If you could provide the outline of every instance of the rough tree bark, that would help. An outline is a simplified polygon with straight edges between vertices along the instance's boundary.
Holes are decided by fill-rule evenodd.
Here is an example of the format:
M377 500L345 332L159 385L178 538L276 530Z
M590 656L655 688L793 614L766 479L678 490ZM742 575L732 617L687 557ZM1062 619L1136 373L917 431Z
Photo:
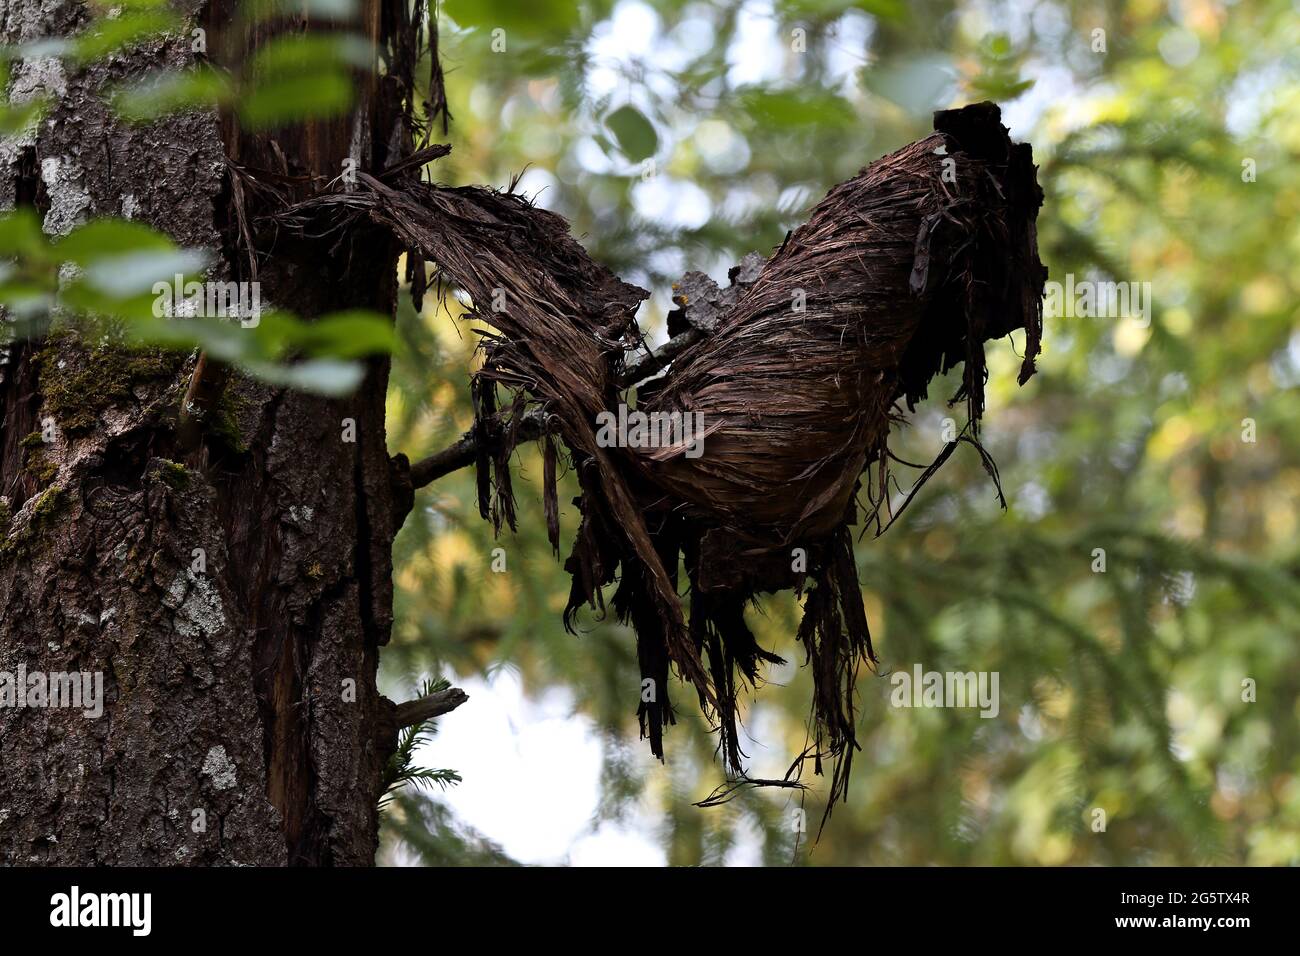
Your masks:
M393 706L376 691L377 656L391 625L391 543L397 518L383 429L387 362L375 360L355 395L335 401L267 387L234 374L210 410L197 448L178 439L177 420L196 357L118 351L69 331L8 350L0 386L0 468L7 532L0 560L0 671L103 671L106 706L99 720L68 709L0 709L0 864L372 864L377 842L376 792L391 740ZM190 35L149 44L73 73L52 59L23 61L8 92L16 98L44 90L56 104L39 129L0 152L0 208L34 204L48 233L60 234L92 216L121 216L146 221L185 245L220 250L225 278L260 279L263 298L306 316L351 306L393 310L395 248L381 236L360 234L332 247L306 241L280 244L250 277L249 255L239 244L236 209L241 170L267 170L310 187L336 176L350 153L362 169L383 168L406 145L397 91L369 78L354 115L251 137L212 113L193 113L134 128L115 121L101 95L107 84L194 62ZM0 23L6 45L72 34L85 26L88 13L77 0L4 0ZM232 17L233 0L187 0L186 9L217 59ZM366 0L361 22L372 39L390 51L407 7ZM53 442L35 438L52 419Z

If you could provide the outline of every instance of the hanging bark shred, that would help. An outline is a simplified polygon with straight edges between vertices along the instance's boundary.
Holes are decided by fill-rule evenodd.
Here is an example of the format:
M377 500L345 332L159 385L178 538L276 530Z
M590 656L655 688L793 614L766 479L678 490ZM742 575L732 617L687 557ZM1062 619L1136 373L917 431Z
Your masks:
M566 567L573 580L564 622L571 629L582 605L604 609L603 588L618 583L611 603L621 620L635 627L642 675L656 691L638 706L642 734L661 758L663 729L676 720L667 692L670 667L691 684L720 734L720 750L730 776L744 778L737 728L738 688L760 681L759 665L782 660L758 645L743 612L759 593L792 588L806 596L798 636L814 680L812 744L790 773L812 756L816 773L832 763L828 810L845 793L856 740L853 689L857 673L875 662L852 548L862 476L869 468L880 477L867 488L875 515L887 495L889 427L924 397L932 378L962 364L961 386L951 402L965 402L969 421L960 439L978 448L996 482L996 471L977 440L987 375L983 342L1025 329L1021 385L1033 374L1042 334L1041 299L1046 272L1037 255L1035 220L1042 201L1029 144L1012 144L994 104L935 113L935 133L877 161L831 190L769 260L747 256L724 291L696 274L679 283L673 322L696 342L674 357L666 374L637 390L643 412L699 414L704 425L703 455L687 456L683 443L667 448L600 447L596 415L619 408L629 355L643 346L633 313L648 293L621 281L589 258L559 217L507 192L363 175L357 190L323 194L280 211L276 224L298 229L343 228L361 218L392 231L421 276L428 261L439 278L466 292L480 321L485 362L473 381L479 429L500 428L496 390L512 393L509 421L516 427L529 405L541 406L568 452L581 487L581 524ZM513 441L483 434L478 457L481 507L497 524L515 524L508 461ZM557 544L555 451L547 437L544 476L548 537Z

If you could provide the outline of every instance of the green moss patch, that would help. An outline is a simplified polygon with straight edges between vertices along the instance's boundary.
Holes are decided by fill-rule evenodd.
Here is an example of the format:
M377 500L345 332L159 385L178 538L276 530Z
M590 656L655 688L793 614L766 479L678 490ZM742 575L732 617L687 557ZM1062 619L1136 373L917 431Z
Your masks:
M35 358L38 365L44 410L68 433L86 432L96 426L101 413L113 407L136 402L133 387L165 378L175 378L184 360L183 355L158 349L131 350L112 346L85 348L76 331L66 330L51 337Z

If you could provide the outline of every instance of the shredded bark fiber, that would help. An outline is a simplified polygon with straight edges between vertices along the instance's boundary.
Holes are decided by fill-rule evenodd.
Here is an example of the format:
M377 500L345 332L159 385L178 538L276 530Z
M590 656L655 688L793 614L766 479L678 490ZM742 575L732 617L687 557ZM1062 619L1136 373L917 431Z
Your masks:
M1012 144L992 103L935 113L935 133L873 163L831 191L765 264L749 256L733 273L733 287L711 294L705 282L687 281L671 321L700 339L674 359L666 374L638 389L641 411L702 413L706 433L701 457L686 457L684 447L645 449L598 446L597 414L619 407L628 356L643 344L633 314L646 294L590 260L561 219L509 191L441 187L415 179L418 163L446 152L435 146L354 191L322 195L283 210L276 222L306 231L353 226L362 217L397 236L413 264L417 300L425 291L421 261L468 294L483 323L485 363L472 382L479 426L479 508L500 527L515 521L508 463L526 407L539 405L566 448L581 486L581 525L566 567L572 577L566 627L584 604L604 609L603 588L616 583L611 606L635 630L642 676L654 680L655 700L639 704L641 731L661 758L664 726L676 722L667 691L670 667L691 684L721 736L719 745L729 776L745 779L737 730L738 684L759 682L759 663L781 660L758 645L743 617L758 593L792 588L806 596L799 636L814 679L810 745L780 785L791 785L806 758L832 763L828 808L845 794L855 741L854 683L858 670L875 662L852 549L862 475L870 469L868 524L886 500L889 428L926 393L932 377L960 364L968 424L959 439L978 446L978 424L984 409L985 340L1026 329L1021 385L1033 374L1041 336L1041 299L1047 272L1038 259L1035 220L1042 201L1029 144ZM544 491L549 536L558 549L555 448L547 440ZM806 554L806 571L796 571L795 548ZM953 442L921 479L952 454ZM510 414L498 414L502 391Z

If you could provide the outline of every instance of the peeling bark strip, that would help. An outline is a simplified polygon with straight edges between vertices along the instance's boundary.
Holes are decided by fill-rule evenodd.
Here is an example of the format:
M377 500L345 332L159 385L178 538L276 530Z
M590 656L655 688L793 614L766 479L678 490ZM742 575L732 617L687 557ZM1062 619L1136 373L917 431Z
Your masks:
M675 720L666 685L670 663L691 684L721 733L721 751L730 774L744 776L736 726L737 676L754 685L760 661L780 661L759 647L744 621L744 608L759 592L793 588L808 594L799 635L814 675L813 744L790 770L795 776L805 757L833 762L829 805L845 793L855 743L853 685L860 666L875 662L851 545L861 474L872 465L878 474L874 508L885 502L888 433L902 399L913 409L935 375L963 364L963 383L953 402L965 400L970 421L961 439L977 446L985 377L984 341L1026 329L1022 385L1033 372L1041 334L1041 298L1046 272L1038 258L1034 222L1042 200L1029 146L1011 144L996 105L982 104L935 114L936 133L878 161L833 189L769 261L747 256L724 291L690 276L680 286L674 322L682 348L665 377L639 390L649 412L702 414L707 427L704 456L690 459L676 449L601 448L595 440L597 414L614 408L630 379L625 354L641 344L632 314L647 293L620 281L585 255L561 219L508 192L442 187L389 175L362 178L358 191L322 195L284 209L274 223L302 232L349 231L364 219L393 233L415 264L425 260L471 296L475 316L492 327L482 335L486 361L475 381L477 433L418 467L434 475L478 457L481 508L499 526L514 523L508 454L526 422L524 398L538 406L567 446L582 488L582 524L566 567L574 578L565 623L584 605L603 606L602 588L618 580L612 606L637 632L641 671L653 691L639 703L642 731L661 758L663 726ZM689 625L677 590L683 569L692 595ZM509 414L498 414L497 384L514 393ZM547 467L547 501L555 495Z
M817 773L826 754L834 761L828 807L845 792L855 743L853 692L858 665L874 661L848 529L857 521L855 497L864 468L886 465L888 431L900 398L912 409L934 376L964 362L963 384L954 401L965 399L973 432L983 412L984 341L1022 327L1028 333L1021 383L1032 373L1041 333L1041 295L1046 273L1038 258L1033 224L1041 201L1029 145L1011 145L995 105L985 104L935 114L935 134L885 157L830 191L717 322L717 330L678 359L662 387L647 397L650 412L692 411L710 424L705 454L698 459L656 452L629 455L633 466L658 497L644 496L669 551L681 550L692 590L692 634L707 658L723 708L718 715L724 758L735 773L742 769L735 719L734 672L755 683L757 662L773 658L759 648L743 619L743 607L760 591L810 587L798 635L814 677L812 756ZM652 742L667 714L644 713ZM807 554L807 578L795 558L798 547ZM648 655L664 675L660 656Z

